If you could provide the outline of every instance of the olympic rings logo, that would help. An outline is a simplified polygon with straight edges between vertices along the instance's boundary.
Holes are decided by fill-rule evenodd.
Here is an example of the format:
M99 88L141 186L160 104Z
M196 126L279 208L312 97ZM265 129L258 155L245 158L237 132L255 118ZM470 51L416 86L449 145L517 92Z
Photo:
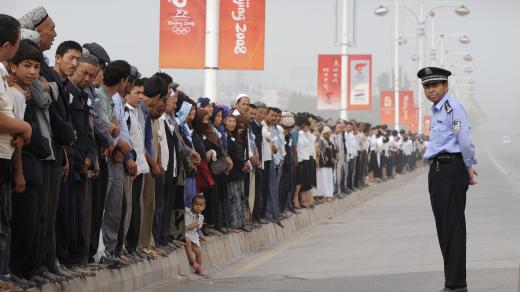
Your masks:
M188 27L173 27L172 26L171 31L178 35L186 35L190 32L190 28Z

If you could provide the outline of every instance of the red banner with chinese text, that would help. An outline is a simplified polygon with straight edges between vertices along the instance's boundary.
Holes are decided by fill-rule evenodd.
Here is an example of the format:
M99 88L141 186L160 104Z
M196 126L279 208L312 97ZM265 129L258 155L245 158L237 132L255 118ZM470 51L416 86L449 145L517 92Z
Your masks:
M394 91L381 91L380 98L380 124L382 125L386 125L391 126L395 125L395 104Z
M347 106L348 110L370 110L372 105L371 103L372 91L372 55L348 55L348 78L347 82L348 104Z
M341 106L341 55L318 55L318 87L317 110L338 110Z
M423 133L425 136L429 136L430 134L430 126L432 118L432 116L424 116L424 120Z
M414 111L413 113L414 108L413 91L405 90L403 90L399 92L399 121L400 125L406 125L409 127L414 118Z
M220 0L219 43L219 69L264 70L265 19L265 0Z
M413 107L412 114L412 118L409 122L408 127L409 131L414 132L412 133L417 133L418 131L419 124L418 123L418 109L417 107Z

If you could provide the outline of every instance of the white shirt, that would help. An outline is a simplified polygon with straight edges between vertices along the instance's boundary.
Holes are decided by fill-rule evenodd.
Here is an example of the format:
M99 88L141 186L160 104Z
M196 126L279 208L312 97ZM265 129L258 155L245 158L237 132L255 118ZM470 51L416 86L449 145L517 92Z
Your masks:
M413 150L413 142L410 140L409 140L403 143L403 152L405 156L410 156L412 154Z
M149 167L145 157L144 131L139 120L139 110L133 107L132 107L128 102L125 106L127 110L125 113L125 123L129 118L130 120L129 135L130 139L130 143L136 154L137 175L145 173L149 173Z
M309 160L309 154L307 150L307 144L309 144L308 137L304 131L300 130L298 133L297 151L298 161L299 162L301 162L305 160Z
M310 131L304 134L308 135L307 136L308 142L306 146L308 154L310 159L312 159L316 157L316 150L315 146L316 142L316 136Z
M0 72L0 113L1 113L9 117L14 118L14 110L16 99L12 94L8 94L9 87L3 78L5 72ZM14 151L14 147L10 144L13 138L11 134L0 133L0 158L10 160Z
M377 147L377 140L376 135L373 135L368 138L368 140L369 150L371 151L375 151Z
M347 159L349 160L353 159L358 156L358 144L355 136L352 131L351 133L345 133L346 146L347 150Z
M272 159L272 136L267 125L266 125L265 121L262 121L262 140L263 148L262 161L264 162L273 160Z
M157 120L159 121L158 136L158 144L160 145L161 161L161 165L165 171L167 168L169 160L169 146L168 148L165 126L165 116L164 114Z

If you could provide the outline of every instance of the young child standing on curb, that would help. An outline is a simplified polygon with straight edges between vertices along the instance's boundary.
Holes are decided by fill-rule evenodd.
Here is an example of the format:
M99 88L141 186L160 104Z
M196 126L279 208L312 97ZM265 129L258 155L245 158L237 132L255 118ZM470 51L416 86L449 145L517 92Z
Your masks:
M205 217L201 214L205 207L205 198L201 195L195 195L192 199L191 208L185 208L185 240L186 244L185 248L189 263L192 266L196 273L204 277L208 277L203 272L202 264L203 256L200 241L206 241L206 240L201 231ZM193 259L193 254L195 254L195 259Z

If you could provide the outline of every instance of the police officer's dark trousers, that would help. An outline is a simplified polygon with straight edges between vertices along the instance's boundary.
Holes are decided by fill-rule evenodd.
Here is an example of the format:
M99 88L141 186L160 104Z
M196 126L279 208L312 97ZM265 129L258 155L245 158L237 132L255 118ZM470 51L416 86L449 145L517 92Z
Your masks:
M432 209L434 214L439 242L444 261L445 282L445 286L451 288L466 286L466 230L465 217L466 193L468 189L469 176L466 168L460 155L451 156L449 160L441 163L435 158L430 161L430 166L428 180L428 184Z

